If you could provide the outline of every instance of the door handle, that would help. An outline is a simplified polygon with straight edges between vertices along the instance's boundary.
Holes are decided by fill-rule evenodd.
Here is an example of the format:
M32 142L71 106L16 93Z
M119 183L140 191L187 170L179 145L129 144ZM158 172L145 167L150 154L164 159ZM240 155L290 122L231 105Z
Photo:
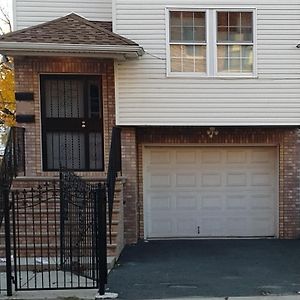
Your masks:
M81 122L81 127L84 128L86 127L86 122L84 121Z

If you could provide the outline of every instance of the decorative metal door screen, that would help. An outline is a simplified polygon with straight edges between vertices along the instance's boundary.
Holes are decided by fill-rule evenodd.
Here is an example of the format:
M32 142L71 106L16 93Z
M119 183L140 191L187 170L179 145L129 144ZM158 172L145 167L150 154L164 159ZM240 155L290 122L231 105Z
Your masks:
M79 170L84 171L93 170L103 170L103 132L102 109L101 76L55 75L43 75L41 78L41 88L42 110L43 166L45 170L57 170L61 167L71 170Z

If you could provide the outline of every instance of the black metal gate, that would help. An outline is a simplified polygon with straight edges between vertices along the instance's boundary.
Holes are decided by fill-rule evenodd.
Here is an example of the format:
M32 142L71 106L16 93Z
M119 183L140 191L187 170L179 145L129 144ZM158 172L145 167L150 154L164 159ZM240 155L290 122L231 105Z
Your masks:
M61 172L60 177L61 233L61 266L62 270L71 272L71 274L75 274L79 277L81 276L86 278L86 285L89 279L96 283L102 283L102 290L107 281L106 244L106 188L104 184L88 184L77 176L70 172Z
M89 184L71 172L62 171L59 182L42 182L37 186L30 189L16 190L12 192L13 233L14 281L16 290L63 289L70 289L99 288L100 294L104 294L104 287L107 282L106 241L106 188L104 184Z

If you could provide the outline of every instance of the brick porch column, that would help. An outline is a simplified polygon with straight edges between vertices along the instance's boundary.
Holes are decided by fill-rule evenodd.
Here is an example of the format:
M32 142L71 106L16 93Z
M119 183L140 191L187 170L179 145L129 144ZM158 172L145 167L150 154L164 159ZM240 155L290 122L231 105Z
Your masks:
M126 182L124 186L124 235L126 243L133 243L137 242L138 234L137 201L138 203L138 186L137 155L137 151L136 132L135 128L126 127L122 129L122 133L121 137L122 143L122 175L126 178Z
M280 153L281 157L280 162L282 162L280 166L280 192L282 201L280 201L280 238L291 239L299 238L300 232L300 210L299 187L299 145L299 129L293 129L285 133Z

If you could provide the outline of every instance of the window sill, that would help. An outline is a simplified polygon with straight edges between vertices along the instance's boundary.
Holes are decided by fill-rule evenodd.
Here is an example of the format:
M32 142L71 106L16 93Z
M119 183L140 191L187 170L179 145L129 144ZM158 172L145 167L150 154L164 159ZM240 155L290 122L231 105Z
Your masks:
M220 79L224 80L245 79L257 79L259 78L258 75L223 75L209 76L205 74L199 74L187 73L183 74L177 73L167 73L166 76L168 78L178 78L201 79L206 80L204 79L215 80Z

